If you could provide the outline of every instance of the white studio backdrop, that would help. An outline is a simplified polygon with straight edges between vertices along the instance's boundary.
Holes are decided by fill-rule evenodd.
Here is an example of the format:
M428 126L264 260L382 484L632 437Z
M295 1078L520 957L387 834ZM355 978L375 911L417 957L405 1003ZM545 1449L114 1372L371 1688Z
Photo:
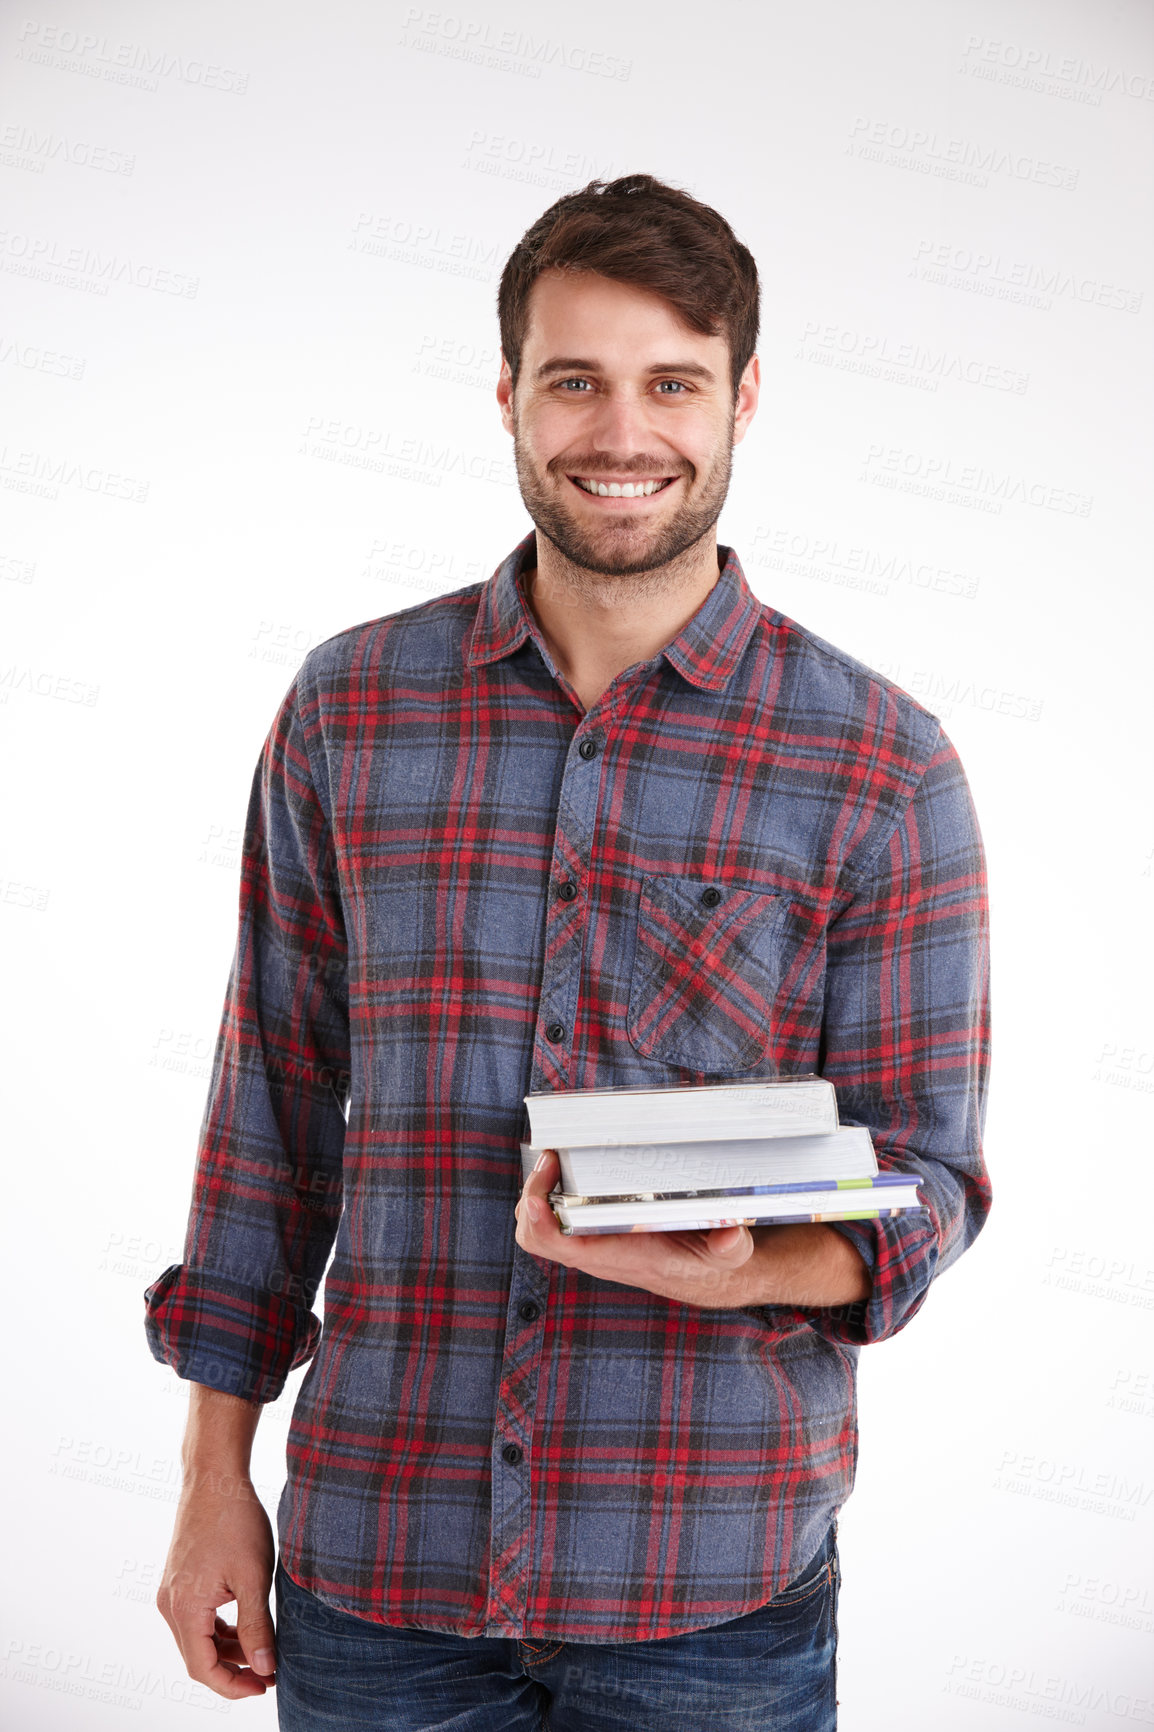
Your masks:
M719 527L760 597L891 677L941 716L967 767L992 875L994 1057L986 1138L995 1202L987 1228L903 1333L862 1352L858 1483L841 1516L840 1694L844 1732L1154 1725L1154 1259L1148 1143L1154 1048L1147 979L1154 836L1139 746L1149 711L1152 8L1147 0L849 0L648 9L587 5L223 5L37 3L0 11L0 387L1 703L10 822L0 862L0 927L8 947L9 1160L7 1485L11 1493L0 1721L22 1729L275 1725L275 1697L230 1705L191 1682L153 1602L173 1520L188 1386L148 1356L142 1289L180 1254L200 1122L235 931L241 828L260 746L303 654L333 632L488 576L529 527L495 404L497 277L518 236L558 196L595 178L648 170L719 207L755 254L763 280L762 396ZM285 1435L302 1368L261 1419L253 1472L271 1515L283 1482Z

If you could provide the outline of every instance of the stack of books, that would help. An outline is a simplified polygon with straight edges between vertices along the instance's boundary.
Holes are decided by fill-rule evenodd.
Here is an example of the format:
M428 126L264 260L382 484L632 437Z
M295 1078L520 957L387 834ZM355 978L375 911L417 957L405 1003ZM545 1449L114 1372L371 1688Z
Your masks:
M565 1090L526 1095L531 1142L520 1144L525 1178L544 1147L557 1150L561 1174L548 1199L565 1234L708 1229L738 1224L839 1221L899 1216L923 1207L916 1182L908 1174L880 1171L867 1129L839 1124L834 1086L818 1076L808 1075L686 1087Z

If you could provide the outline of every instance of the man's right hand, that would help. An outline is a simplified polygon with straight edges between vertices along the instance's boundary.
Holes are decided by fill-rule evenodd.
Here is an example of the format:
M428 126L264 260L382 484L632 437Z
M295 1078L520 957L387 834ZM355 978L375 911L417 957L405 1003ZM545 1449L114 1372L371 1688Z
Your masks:
M155 1603L173 1632L190 1677L230 1700L262 1694L275 1682L275 1633L268 1605L276 1554L272 1524L247 1474L203 1469L186 1477L177 1512L175 1529ZM218 1606L237 1601L237 1623L231 1625L217 1615Z

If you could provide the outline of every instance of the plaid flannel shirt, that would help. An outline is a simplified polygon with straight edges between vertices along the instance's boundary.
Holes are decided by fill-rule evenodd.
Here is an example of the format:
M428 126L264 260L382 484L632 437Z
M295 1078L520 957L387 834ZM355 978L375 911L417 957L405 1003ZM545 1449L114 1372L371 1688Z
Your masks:
M803 1570L854 1484L858 1350L901 1330L982 1227L991 1201L981 1142L988 1056L988 927L982 843L961 764L937 719L903 691L754 597L732 548L711 592L670 644L620 673L588 712L552 659L519 584L537 554L532 531L487 580L337 634L309 652L278 710L258 762L247 815L237 939L199 1142L184 1252L145 1291L150 1351L183 1377L263 1403L278 1397L289 1371L308 1362L291 1419L277 1533L286 1571L327 1603L373 1621L460 1634L615 1641L663 1637L731 1620L769 1601ZM902 1218L839 1223L871 1271L872 1296L847 1306L699 1308L526 1254L514 1241L529 1090L682 1084L813 1071L835 1083L842 1122L869 1127L881 1167L915 1176L927 1208ZM324 1325L311 1310L324 1278Z

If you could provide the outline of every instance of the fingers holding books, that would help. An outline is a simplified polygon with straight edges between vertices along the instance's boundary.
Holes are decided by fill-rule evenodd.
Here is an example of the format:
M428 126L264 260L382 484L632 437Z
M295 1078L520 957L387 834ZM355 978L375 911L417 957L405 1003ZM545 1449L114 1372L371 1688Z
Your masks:
M516 1209L516 1242L531 1254L575 1268L598 1278L640 1288L668 1298L697 1305L730 1307L748 1303L740 1271L752 1255L756 1244L747 1226L739 1225L705 1231L624 1232L577 1235L563 1234L547 1197L559 1179L560 1165L556 1149L545 1149L525 1181Z
M537 1230L543 1242L547 1242L551 1236L550 1227L557 1238L563 1237L551 1207L547 1200L549 1191L554 1188L559 1176L560 1164L556 1149L546 1148L538 1157L535 1165L525 1181L515 1212L519 1222L517 1241L526 1249L535 1250L537 1246L528 1244L520 1231L527 1225Z

